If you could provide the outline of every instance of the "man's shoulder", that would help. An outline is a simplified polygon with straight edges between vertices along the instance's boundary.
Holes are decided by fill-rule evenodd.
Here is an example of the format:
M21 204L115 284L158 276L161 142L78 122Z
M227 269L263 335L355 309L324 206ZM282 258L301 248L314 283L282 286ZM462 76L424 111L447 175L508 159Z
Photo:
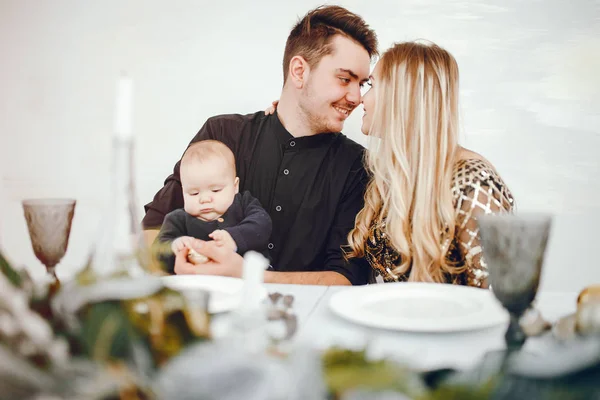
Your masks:
M349 155L354 155L358 157L362 157L365 151L365 147L362 145L351 139L342 133L339 133L337 136L336 145L339 150Z
M239 125L239 126L259 121L266 117L264 111L259 111L249 114L223 114L212 116L207 119L207 123L213 125L223 124L230 125Z

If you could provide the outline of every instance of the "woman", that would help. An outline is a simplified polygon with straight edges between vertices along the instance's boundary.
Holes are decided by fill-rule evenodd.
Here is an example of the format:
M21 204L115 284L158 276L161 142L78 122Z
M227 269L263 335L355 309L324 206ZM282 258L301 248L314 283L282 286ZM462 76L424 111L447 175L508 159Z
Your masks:
M448 52L434 44L408 42L394 45L382 55L370 78L371 87L362 100L364 111L362 132L379 140L368 150L366 162L372 176L365 195L365 206L357 216L355 228L349 233L347 255L351 263L367 260L373 270L371 281L416 281L453 283L487 288L487 268L482 257L476 217L483 214L512 211L514 206L512 195L490 162L478 154L461 147L458 143L458 109L459 77L457 62Z

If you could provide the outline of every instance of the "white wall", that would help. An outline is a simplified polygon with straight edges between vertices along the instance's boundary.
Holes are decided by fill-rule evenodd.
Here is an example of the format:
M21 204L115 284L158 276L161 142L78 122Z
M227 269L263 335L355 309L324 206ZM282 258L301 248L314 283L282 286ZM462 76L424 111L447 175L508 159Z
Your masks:
M254 2L168 1L0 0L0 163L3 189L0 240L9 257L27 265L36 275L44 274L30 247L19 201L28 196L70 196L78 199L70 246L58 275L79 267L87 253L106 193L116 77L124 69L135 79L134 125L138 141L136 161L140 206L151 199L190 140L208 116L223 113L247 113L262 109L278 97L282 82L281 61L286 36L297 18L320 2L265 0ZM600 282L600 272L595 249L600 224L598 198L600 186L598 152L600 145L600 1L572 0L516 1L384 0L338 2L363 16L378 33L382 51L396 41L427 38L447 48L458 59L462 83L463 143L493 161L515 194L520 210L547 210L557 214L543 284L548 289L577 290L588 282ZM344 133L360 142L360 108L349 118Z

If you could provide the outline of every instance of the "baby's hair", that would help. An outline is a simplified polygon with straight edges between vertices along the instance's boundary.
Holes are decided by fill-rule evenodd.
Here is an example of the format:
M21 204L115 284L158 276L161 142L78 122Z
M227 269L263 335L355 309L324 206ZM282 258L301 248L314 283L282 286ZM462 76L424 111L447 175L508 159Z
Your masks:
M213 158L222 158L233 170L235 175L236 168L235 165L235 158L233 152L224 144L216 140L203 140L191 144L185 151L181 160L181 164L183 165L191 161L203 162Z

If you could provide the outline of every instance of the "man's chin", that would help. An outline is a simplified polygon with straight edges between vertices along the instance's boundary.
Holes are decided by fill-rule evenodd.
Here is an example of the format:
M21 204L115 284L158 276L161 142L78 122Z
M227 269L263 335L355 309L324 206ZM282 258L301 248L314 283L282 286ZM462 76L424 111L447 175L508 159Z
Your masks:
M341 121L338 120L331 123L328 127L328 131L331 132L341 132L343 129L345 120Z

